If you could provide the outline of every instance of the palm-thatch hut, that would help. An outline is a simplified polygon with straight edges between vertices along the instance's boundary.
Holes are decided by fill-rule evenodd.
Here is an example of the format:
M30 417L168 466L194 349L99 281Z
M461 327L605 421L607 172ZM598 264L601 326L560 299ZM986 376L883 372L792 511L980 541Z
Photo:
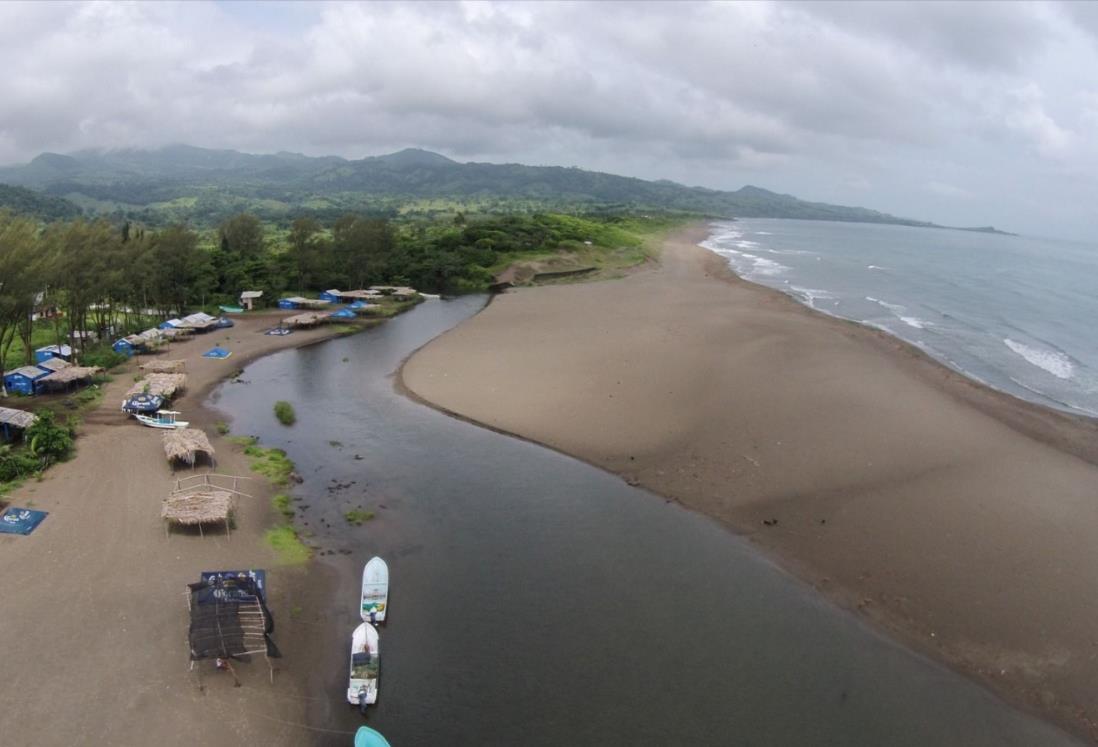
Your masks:
M35 423L38 417L33 414L25 411L10 408L0 407L0 434L3 434L4 441L12 439L12 431L16 429L21 430L25 430Z
M149 393L169 399L179 392L185 390L186 374L180 373L150 373L133 385L126 394L126 398L138 393Z
M306 312L283 319L282 322L286 327L295 328L313 327L323 322L330 316L330 312Z
M98 367L68 366L52 372L42 378L38 383L39 387L45 389L56 389L69 388L77 383L88 381L102 370Z
M230 519L232 511L232 492L207 485L194 490L182 493L176 493L164 499L161 514L166 523L166 533L173 524L181 526L198 527L200 534L203 534L203 526L211 524L223 524L227 535L230 529Z
M179 359L177 360L154 360L139 366L140 369L148 373L177 373L183 371L185 367L185 360Z
M186 428L188 429L176 429L163 433L163 446L167 460L174 467L175 462L184 462L193 468L198 454L204 454L213 465L215 451L205 433L198 429Z

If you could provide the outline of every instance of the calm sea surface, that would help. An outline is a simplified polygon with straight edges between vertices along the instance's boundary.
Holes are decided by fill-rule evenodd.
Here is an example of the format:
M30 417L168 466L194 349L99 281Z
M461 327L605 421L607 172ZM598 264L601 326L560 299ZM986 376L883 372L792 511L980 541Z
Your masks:
M251 433L288 451L306 480L296 488L299 527L324 549L314 573L337 580L330 598L303 612L319 651L308 661L286 661L285 668L312 671L310 721L317 728L349 733L363 720L345 700L348 638L357 624L358 582L363 562L376 553L388 559L392 576L391 613L381 632L382 671L379 701L366 720L398 747L564 745L1073 745L1066 735L1006 705L970 681L891 643L766 561L747 543L708 520L566 456L446 417L395 393L391 375L411 351L478 311L485 299L470 297L448 302L429 302L375 330L300 350L279 353L248 366L240 383L225 384L214 394L215 405L232 416L234 433ZM277 424L271 408L277 398L293 402L299 419L291 429ZM360 506L378 516L357 529L344 522L343 512ZM350 745L350 735L320 734L322 744Z
M918 346L959 371L1016 396L1075 413L1098 416L1098 245L1043 239L885 225L752 219L713 225L713 234L704 245L726 257L734 270L747 279L785 291L815 309L878 327Z

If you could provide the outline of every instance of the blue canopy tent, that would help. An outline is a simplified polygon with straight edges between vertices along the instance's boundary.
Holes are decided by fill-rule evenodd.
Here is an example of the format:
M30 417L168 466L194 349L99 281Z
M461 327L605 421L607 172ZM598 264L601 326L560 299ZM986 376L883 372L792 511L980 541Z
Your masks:
M130 396L123 404L122 411L129 413L153 413L160 409L164 403L164 399L158 395L147 393L140 393Z
M9 507L0 517L0 533L28 535L46 518L48 512L13 507Z
M221 359L225 359L231 356L232 352L219 346L216 346L202 354L202 357L206 358Z

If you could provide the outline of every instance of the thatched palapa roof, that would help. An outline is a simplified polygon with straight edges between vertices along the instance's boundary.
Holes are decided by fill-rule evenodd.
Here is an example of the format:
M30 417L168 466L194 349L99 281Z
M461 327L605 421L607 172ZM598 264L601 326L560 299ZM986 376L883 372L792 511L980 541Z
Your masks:
M215 523L227 523L232 509L232 496L230 492L212 487L204 487L195 491L183 494L172 495L164 499L161 514L163 519L171 523L190 526Z
M283 319L283 323L289 327L303 327L314 326L322 322L330 316L330 312L306 312Z
M48 385L55 384L65 384L89 379L103 369L96 367L70 366L54 371L41 379L41 382Z
M72 364L62 358L53 357L39 362L34 365L40 368L47 369L51 371L58 371L62 369L70 367Z
M168 462L181 461L193 466L199 453L205 454L212 463L215 451L211 445L207 436L202 430L188 428L186 429L176 429L163 433L163 446Z
M4 407L0 407L0 424L8 424L22 429L26 429L35 423L38 418L34 414L20 410Z
M148 362L139 366L141 370L151 373L174 373L183 371L185 367L185 361L181 359L175 360L158 360Z
M181 373L149 373L144 378L133 385L126 393L126 397L145 392L170 399L173 395L185 388L186 380L186 375Z

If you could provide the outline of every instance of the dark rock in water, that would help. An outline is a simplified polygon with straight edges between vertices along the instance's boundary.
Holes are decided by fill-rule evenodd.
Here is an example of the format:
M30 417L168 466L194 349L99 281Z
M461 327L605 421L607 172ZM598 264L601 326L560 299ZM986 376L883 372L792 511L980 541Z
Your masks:
M299 484L303 483L303 478L300 474L293 470L290 474L288 479L293 482Z
M365 458L358 454L355 454L354 457L355 460L362 460Z
M775 518L770 519L765 519L761 522L767 526L778 526L779 520Z

